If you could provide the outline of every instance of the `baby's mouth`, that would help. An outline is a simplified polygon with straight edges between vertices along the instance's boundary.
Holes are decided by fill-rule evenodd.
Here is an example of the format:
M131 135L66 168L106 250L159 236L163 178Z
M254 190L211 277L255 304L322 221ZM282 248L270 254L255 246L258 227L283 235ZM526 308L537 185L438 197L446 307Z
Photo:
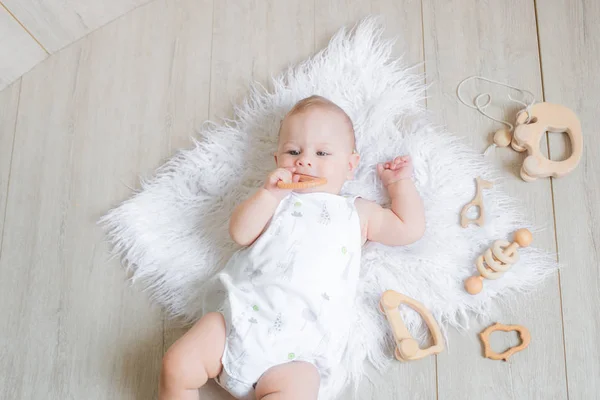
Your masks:
M321 179L317 176L306 174L300 173L296 173L293 175L297 175L300 177L300 181L307 180L308 180Z

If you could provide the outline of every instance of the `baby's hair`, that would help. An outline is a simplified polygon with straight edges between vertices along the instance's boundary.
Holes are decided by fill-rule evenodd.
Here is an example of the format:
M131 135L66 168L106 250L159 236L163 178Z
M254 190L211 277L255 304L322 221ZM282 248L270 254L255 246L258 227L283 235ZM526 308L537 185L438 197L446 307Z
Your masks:
M352 121L344 110L332 101L322 96L316 95L312 95L297 102L288 112L281 121L280 130L284 120L290 116L307 110L313 107L322 107L331 109L341 114L346 121L347 124L351 133L353 150L355 147L355 133Z

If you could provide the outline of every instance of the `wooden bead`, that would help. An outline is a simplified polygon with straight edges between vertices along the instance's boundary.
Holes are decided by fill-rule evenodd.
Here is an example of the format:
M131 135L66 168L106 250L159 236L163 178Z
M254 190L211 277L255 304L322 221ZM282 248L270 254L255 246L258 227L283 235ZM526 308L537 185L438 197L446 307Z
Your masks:
M404 359L409 359L415 356L419 350L419 346L417 341L411 338L406 339L402 339L398 345L398 350Z
M525 247L529 246L532 241L532 235L530 231L524 228L517 230L514 235L514 241L519 244L520 247Z
M512 140L512 136L510 131L506 129L499 129L499 130L495 132L493 140L496 145L500 147L506 147L510 144Z
M465 288L468 293L472 295L474 295L480 293L483 287L483 283L481 277L479 276L472 276L465 281Z

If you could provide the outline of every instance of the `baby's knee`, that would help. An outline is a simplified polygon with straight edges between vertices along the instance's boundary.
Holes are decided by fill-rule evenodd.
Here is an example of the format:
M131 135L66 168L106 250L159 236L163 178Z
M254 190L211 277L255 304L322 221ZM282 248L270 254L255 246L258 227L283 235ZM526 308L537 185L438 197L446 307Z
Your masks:
M173 351L170 349L163 357L160 374L160 383L163 388L170 390L180 390L200 387L209 379L207 368L199 360L191 367L188 359L187 361L179 351Z
M313 364L306 362L295 362L295 372L295 376L302 378L295 381L301 384L305 383L317 388L319 387L320 381L320 375L317 369Z
M160 383L163 388L168 389L174 389L179 388L183 386L183 364L175 352L167 351L163 358L161 367L160 376Z
M257 399L285 398L286 399L317 399L320 383L320 376L318 371L315 366L307 362L294 362L274 367L265 373L258 383L256 389L256 393Z

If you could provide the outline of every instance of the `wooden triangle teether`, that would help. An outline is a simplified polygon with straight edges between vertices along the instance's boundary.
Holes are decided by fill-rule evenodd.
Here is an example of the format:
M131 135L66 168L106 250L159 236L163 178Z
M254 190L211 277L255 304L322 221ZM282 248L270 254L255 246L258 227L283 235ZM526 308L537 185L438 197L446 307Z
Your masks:
M490 326L479 334L484 345L484 357L496 360L502 360L507 361L512 355L525 349L530 344L531 336L527 328L520 325L507 325L496 323ZM521 344L511 348L504 352L499 354L492 350L489 341L489 335L495 331L502 331L507 332L514 331L518 332L521 340Z
M392 290L388 290L382 294L379 306L381 310L385 315L392 328L393 335L397 346L395 352L395 357L400 361L408 361L420 359L433 354L437 354L444 350L443 338L439 327L432 314L419 302L409 297ZM405 304L411 307L421 315L429 328L433 338L433 345L425 349L420 348L417 341L411 336L400 316L398 308L401 304Z

